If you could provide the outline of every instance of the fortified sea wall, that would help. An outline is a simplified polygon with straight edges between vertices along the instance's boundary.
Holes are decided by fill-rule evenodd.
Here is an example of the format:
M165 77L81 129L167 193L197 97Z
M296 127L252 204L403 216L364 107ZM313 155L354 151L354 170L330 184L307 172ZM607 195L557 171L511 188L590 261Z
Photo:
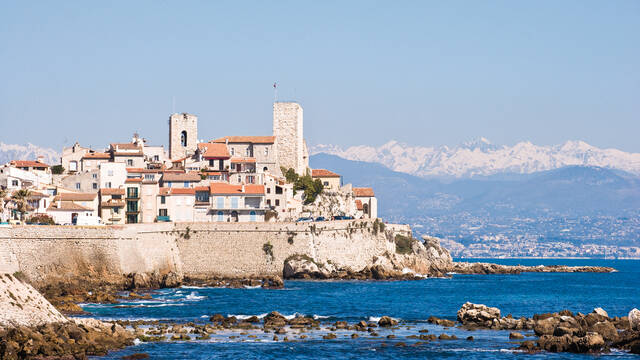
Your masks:
M354 220L316 223L177 223L137 224L103 227L41 226L17 226L9 228L0 228L0 272L10 272L21 271L36 283L85 274L90 274L106 281L117 281L124 275L133 273L172 272L195 278L218 277L249 277L269 275L282 275L284 260L293 255L305 255L322 262L359 270L372 263L374 257L395 252L394 234L410 235L411 231L409 225L386 225L383 230L372 220Z

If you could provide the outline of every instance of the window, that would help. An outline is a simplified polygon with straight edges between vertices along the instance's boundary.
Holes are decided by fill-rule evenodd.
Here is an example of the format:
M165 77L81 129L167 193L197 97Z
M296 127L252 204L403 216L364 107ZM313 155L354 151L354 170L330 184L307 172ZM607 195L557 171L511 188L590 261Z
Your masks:
M76 183L75 186L76 189L79 190L81 189L81 183Z
M118 207L114 207L113 209L113 213L115 214L119 214L120 212L120 208Z
M235 196L231 198L231 208L238 208L238 197L235 197Z
M263 170L263 172L267 172L268 171L268 167L264 167Z
M77 161L71 161L69 164L69 171L77 171Z
M282 194L283 192L282 188L277 186L276 187L276 194Z
M268 156L269 152L269 151L268 147L265 147L264 151L264 155L267 156Z
M209 196L208 192L196 192L196 201L201 202L208 202L209 200Z
M366 202L364 205L363 203L363 213L365 214L369 214L369 206Z
M209 162L209 166L213 166L215 165L215 161L214 159L210 159Z
M137 223L137 215L135 214L129 214L127 217L127 223Z
M161 196L160 198L160 202L161 204L165 204L166 202L166 196Z
M120 195L112 195L112 199L115 200L121 200L122 198L122 196Z
M230 148L230 154L231 156L235 155L235 150L232 146L232 148ZM233 163L232 166L233 168Z
M246 179L248 184L254 184L255 182L254 176L250 175L248 175Z
M187 145L187 133L186 131L182 131L181 136L181 145L184 147L188 146Z
M111 188L111 182L106 182L105 185L106 188Z
M138 190L137 188L133 188L129 187L131 188L127 188L127 197L130 198L138 198Z
M279 199L276 199L275 202L275 206L279 206L280 204L280 203Z
M153 181L155 176L154 174L145 174L145 180L148 180Z
M190 183L187 181L184 182L184 187L187 188L189 187Z
M127 166L133 166L133 159L128 159L127 162Z
M167 187L171 188L172 183L170 182L168 182L166 183Z
M153 159L155 162L159 162L159 155L154 155Z
M329 186L329 182L328 181L324 181L323 184L325 186Z
M238 183L241 183L242 182L242 178L241 175L238 175L237 179Z
M224 197L218 197L217 200L217 208L224 208Z
M224 219L223 211L218 211L217 214L217 219L218 217L217 221L221 222L225 220Z
M267 203L267 206L271 206L271 201L269 198L266 203Z
M235 168L235 164L233 163L231 163L231 170L234 170Z
M266 190L267 194L270 194L272 192L270 190L272 189L268 188Z
M19 181L17 180L12 180L12 186L19 186Z
M108 170L107 172L108 176L112 176L114 175L114 171L112 170Z
M254 211L250 211L250 220L251 222L255 222L256 220L256 212Z
M97 183L93 183L92 186L92 187L94 190L98 188L98 184Z
M97 179L97 174L93 173L95 174L92 174L92 178L95 179Z
M127 201L127 212L137 212L138 210L138 205L137 201Z
M167 217L168 215L168 210L166 209L159 209L159 216Z

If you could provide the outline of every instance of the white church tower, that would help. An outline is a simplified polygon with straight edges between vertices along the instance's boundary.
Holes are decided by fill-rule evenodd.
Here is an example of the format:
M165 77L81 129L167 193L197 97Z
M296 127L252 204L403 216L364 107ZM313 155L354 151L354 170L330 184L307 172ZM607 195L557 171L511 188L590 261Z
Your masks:
M287 168L293 168L298 174L303 175L307 172L308 166L308 151L303 136L303 109L300 104L293 102L274 102L273 107L273 134L275 137L275 143L278 165Z
M177 113L171 115L169 121L169 155L171 160L179 159L195 153L197 146L197 124L198 120L197 116L191 114L183 113L179 114Z

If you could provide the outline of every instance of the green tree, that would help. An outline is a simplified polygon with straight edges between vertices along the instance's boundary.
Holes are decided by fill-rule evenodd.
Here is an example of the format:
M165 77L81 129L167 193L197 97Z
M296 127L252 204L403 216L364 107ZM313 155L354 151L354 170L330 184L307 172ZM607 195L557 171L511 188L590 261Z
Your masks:
M63 166L61 165L55 165L51 167L52 174L57 174L55 175L63 174L65 170Z
M7 195L7 190L3 188L0 188L0 221L4 220L3 219L4 210L5 206L5 199Z

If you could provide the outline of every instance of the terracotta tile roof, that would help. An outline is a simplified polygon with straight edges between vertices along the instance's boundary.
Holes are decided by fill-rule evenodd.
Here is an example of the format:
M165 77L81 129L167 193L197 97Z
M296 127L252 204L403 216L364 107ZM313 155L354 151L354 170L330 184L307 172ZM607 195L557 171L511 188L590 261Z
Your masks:
M255 158L243 157L239 157L235 158L231 158L231 163L255 163L256 161L256 159Z
M353 191L354 196L359 197L375 197L374 192L372 188L355 188L354 186Z
M117 156L143 156L143 154L140 150L139 152L115 152L113 153L114 157Z
M111 157L112 156L108 153L100 152L95 152L91 153L87 153L84 155L83 155L82 159L110 159Z
M199 143L198 148L201 152L203 157L209 159L227 159L231 156L225 143Z
M164 172L163 175L162 179L164 182L169 181L177 181L175 182L184 181L190 181L197 182L201 180L200 174L196 172L182 173L174 173Z
M44 198L50 196L39 192L34 191L30 191L29 199L30 198Z
M225 183L210 183L210 194L232 195L235 194L243 194L264 195L265 191L263 185L244 185L244 193L242 190L243 185L233 185Z
M163 171L160 169L153 169L135 168L126 168L126 171L129 173L160 173Z
M67 201L91 201L95 200L98 194L96 193L60 193L54 197L54 201L58 201L59 200L64 202Z
M228 136L217 139L210 141L213 142L220 143L224 143L227 141L230 143L244 143L267 144L273 144L275 141L275 136Z
M196 190L194 189L196 188L175 188L161 187L163 188L159 188L159 195L163 196L180 195L195 195Z
M71 201L61 201L59 207L57 202L52 202L47 211L93 211L93 209L89 208L73 202Z
M125 181L125 183L137 183L142 182L142 178L127 178Z
M207 175L222 175L222 172L220 171L205 171L201 172Z
M324 169L313 169L312 172L312 177L340 177L340 175L331 171Z
M101 202L100 206L103 207L124 207L125 205L125 204L124 200L117 200L111 199L105 202Z
M361 200L355 200L357 210L363 210L363 205Z
M46 164L38 161L24 160L14 160L10 161L10 165L12 165L16 167L48 167L50 166Z
M204 191L208 191L211 189L207 186L201 186L193 188L196 192Z
M99 190L102 195L124 195L125 193L125 189L123 188L103 188Z

